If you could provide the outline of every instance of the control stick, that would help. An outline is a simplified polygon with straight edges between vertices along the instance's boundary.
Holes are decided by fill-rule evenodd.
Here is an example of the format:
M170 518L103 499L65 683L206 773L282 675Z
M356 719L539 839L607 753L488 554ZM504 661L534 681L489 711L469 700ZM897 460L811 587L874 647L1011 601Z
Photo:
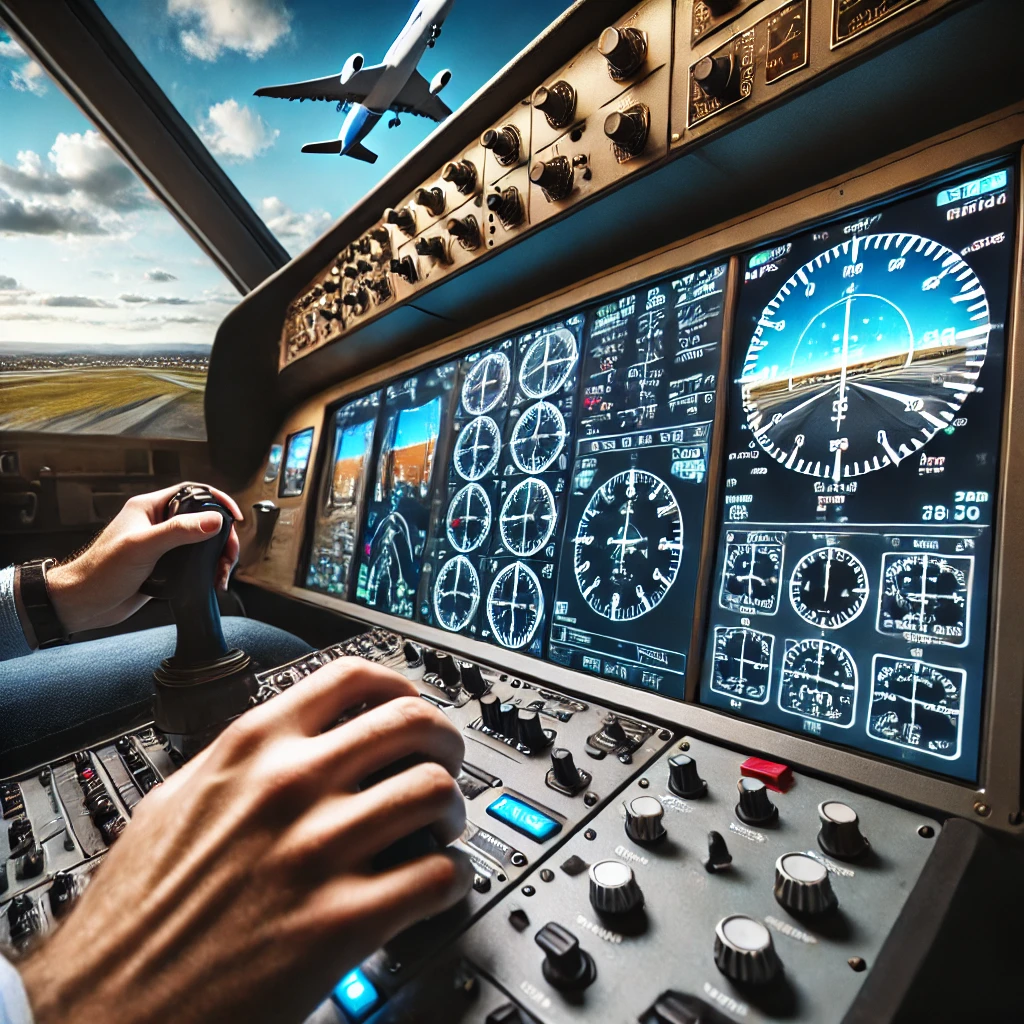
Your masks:
M229 650L224 638L215 588L219 561L233 525L233 516L204 486L192 484L181 488L169 501L165 516L214 511L222 515L222 526L217 535L201 543L178 547L162 556L141 589L144 594L169 601L177 631L175 652L154 671L156 694L154 708L155 723L184 758L191 757L211 741L229 721L244 712L256 687L249 656L239 650Z

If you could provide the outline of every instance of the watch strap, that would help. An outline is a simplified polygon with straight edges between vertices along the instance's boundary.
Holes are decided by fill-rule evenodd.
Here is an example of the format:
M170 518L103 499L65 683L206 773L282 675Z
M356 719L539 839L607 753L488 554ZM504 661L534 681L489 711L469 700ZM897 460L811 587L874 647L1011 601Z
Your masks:
M67 634L54 608L46 583L46 570L56 563L54 559L40 559L21 564L19 571L19 588L21 601L33 629L38 646L42 648L65 642L67 638Z

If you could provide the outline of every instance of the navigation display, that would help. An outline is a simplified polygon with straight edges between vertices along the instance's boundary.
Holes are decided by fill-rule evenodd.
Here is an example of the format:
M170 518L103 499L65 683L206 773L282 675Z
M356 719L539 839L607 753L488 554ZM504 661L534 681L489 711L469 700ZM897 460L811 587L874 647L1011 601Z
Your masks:
M433 504L440 489L434 487L435 465L439 460L438 444L447 436L451 393L458 364L452 363L426 370L398 384L389 385L385 391L376 464L361 542L355 599L371 607L408 619L414 615L423 557L431 524L436 515Z
M550 635L549 658L561 664L682 698L706 495L708 459L720 358L727 264L681 273L601 305L589 321L582 372L582 403Z
M1004 347L1015 217L1013 167L969 171L948 183L745 255L731 374L722 520L701 685L702 701L759 720L947 775L973 780L977 773L986 647L994 506L1003 395Z
M307 587L342 597L347 596L352 565L371 462L381 392L377 391L341 406L328 417L329 457L321 483L306 581Z
M286 452L284 460L284 468L280 481L279 497L297 497L302 494L310 458L314 433L314 428L310 427L289 436L286 443Z

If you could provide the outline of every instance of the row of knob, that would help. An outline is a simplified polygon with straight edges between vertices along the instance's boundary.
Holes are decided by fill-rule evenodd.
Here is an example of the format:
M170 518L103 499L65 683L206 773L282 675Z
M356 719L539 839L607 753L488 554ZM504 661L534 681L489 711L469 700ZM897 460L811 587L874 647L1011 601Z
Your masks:
M108 845L112 845L128 825L107 790L103 780L98 776L87 751L74 754L74 760L77 776L83 793L84 803L94 824Z
M15 897L10 903L6 911L10 944L18 950L22 950L42 931L42 922L39 910L31 896L25 894ZM78 882L70 872L62 871L55 875L47 895L51 913L54 919L58 921L64 918L69 912L80 893Z

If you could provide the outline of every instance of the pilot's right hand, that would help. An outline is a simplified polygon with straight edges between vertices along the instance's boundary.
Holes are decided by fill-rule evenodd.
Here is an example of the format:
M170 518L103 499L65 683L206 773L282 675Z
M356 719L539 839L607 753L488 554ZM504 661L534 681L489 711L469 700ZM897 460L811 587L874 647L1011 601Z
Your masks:
M399 674L359 659L341 659L315 672L292 689L243 715L203 752L145 798L63 926L20 966L37 1024L77 1021L134 1024L166 1019L185 1024L233 1021L301 1021L351 968L401 930L456 903L470 888L473 873L464 854L446 849L376 875L370 866L373 856L410 832L429 826L444 846L460 836L465 822L464 801L455 781L465 751L461 734ZM373 773L414 754L428 759L360 791L360 783ZM330 725L366 701L370 709L342 725Z

